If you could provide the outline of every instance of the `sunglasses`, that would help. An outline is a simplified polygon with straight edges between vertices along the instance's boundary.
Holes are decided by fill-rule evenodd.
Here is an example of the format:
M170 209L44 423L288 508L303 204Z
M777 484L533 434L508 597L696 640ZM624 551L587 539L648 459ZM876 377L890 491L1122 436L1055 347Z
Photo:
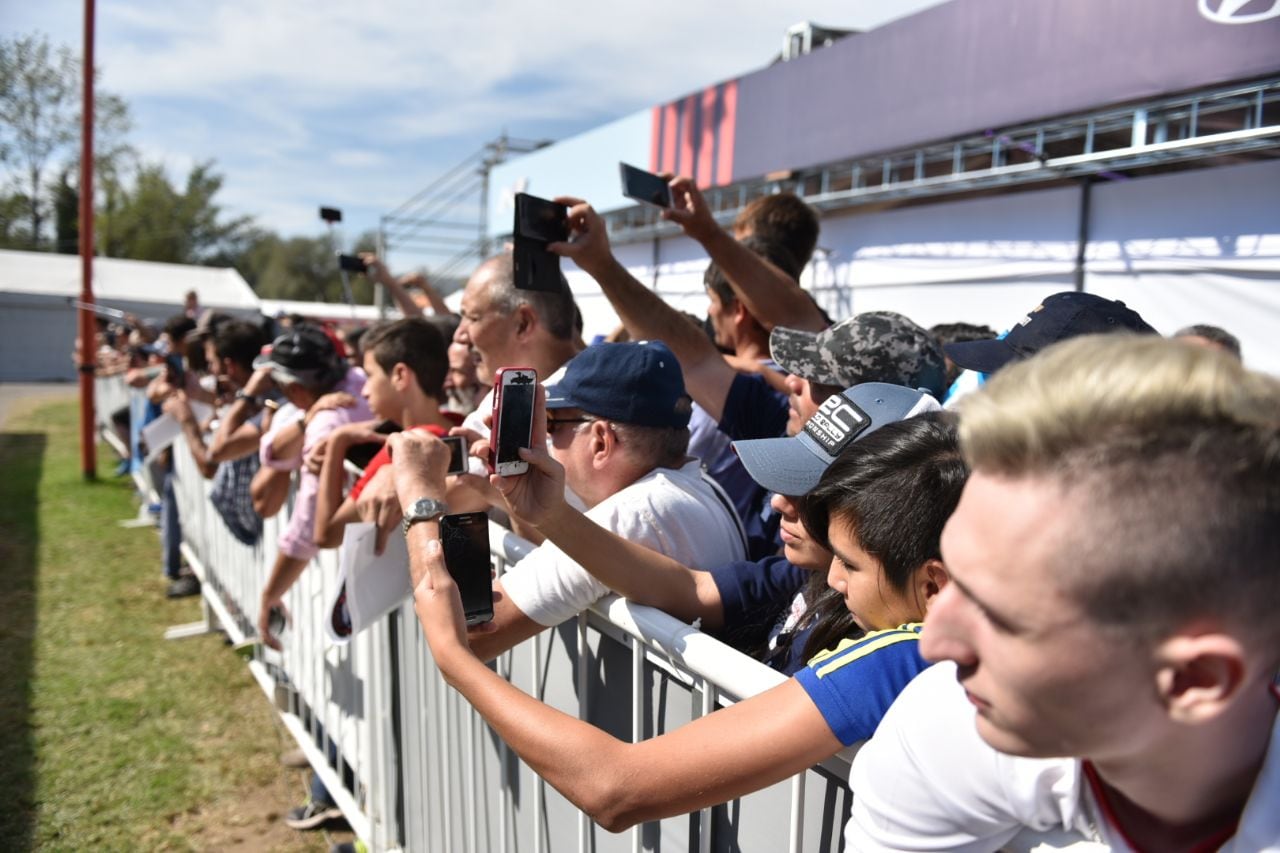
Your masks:
M555 418L548 414L546 421L546 426L548 435L552 435L559 425L589 423L600 419L588 416L568 418Z

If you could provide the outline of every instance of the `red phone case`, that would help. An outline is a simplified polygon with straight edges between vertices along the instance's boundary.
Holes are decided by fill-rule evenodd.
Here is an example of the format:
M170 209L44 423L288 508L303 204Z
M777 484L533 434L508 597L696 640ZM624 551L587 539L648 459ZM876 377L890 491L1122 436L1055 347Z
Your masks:
M537 372L531 367L504 367L497 370L494 377L494 386L488 466L491 473L496 472L496 462L497 442L500 431L502 413L503 379L506 374L521 371L526 371L533 374L535 384L537 380ZM530 432L532 435L532 423L530 423Z

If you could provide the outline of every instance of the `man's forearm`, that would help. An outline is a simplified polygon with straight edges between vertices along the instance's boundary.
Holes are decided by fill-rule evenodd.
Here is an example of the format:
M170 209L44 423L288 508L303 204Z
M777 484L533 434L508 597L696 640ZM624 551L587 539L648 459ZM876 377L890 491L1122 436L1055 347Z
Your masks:
M278 552L262 594L263 599L269 601L281 599L298 579L310 560L287 556L282 552Z
M738 241L730 233L718 228L704 240L702 244L746 308L767 331L777 326L817 332L826 328L826 321L809 296L794 279Z
M230 407L226 410L226 414L211 440L208 450L211 457L216 457L230 438L252 415L255 408L253 402L246 398L241 398L234 401Z
M314 541L321 547L335 547L341 540L341 533L330 530L330 523L336 511L343 500L342 488L345 471L344 462L348 444L342 431L335 431L330 437L318 481L314 530Z
M635 339L661 339L669 346L683 365L689 365L707 358L719 358L719 354L701 329L693 325L678 311L669 305L658 295L635 279L626 268L615 260L596 275L598 283L625 326Z
M734 374L701 328L688 321L683 315L638 281L614 258L610 264L598 270L594 276L625 326L635 339L663 340L675 355L683 368L686 386L690 396L718 421Z
M187 445L193 458L203 477L209 480L214 474L218 465L210 460L199 426L193 417L182 418L180 423Z
M701 619L704 629L717 630L723 619L723 610L708 574L691 570L677 561L646 547L629 541L602 527L574 508L565 504L539 525L542 532L566 554L607 587L630 601L660 609L686 622ZM699 576L704 576L704 583L699 583Z

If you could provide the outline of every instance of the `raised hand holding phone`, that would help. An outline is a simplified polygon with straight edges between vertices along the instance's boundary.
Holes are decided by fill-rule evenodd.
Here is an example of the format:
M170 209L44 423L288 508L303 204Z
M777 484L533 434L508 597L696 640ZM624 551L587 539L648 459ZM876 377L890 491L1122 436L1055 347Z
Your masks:
M491 470L502 477L524 474L528 469L528 463L519 454L520 448L530 448L534 426L535 394L539 388L536 371L527 367L503 367L496 372L492 415Z
M556 201L569 206L568 221L570 228L570 239L563 242L552 243L547 246L548 251L571 259L584 271L598 280L609 271L610 266L618 264L612 253L605 223L596 211L586 202L577 198L564 196L557 197Z
M526 473L515 477L504 477L497 474L491 475L490 482L502 495L509 512L532 525L537 526L567 505L564 499L565 489L565 476L563 467L547 451L547 420L544 389L538 385L535 395L531 448L520 453L528 465Z
M711 238L723 230L716 220L704 197L692 178L681 176L672 180L670 185L673 201L672 206L661 214L662 218L677 223L688 236L702 243Z
M669 210L673 205L672 191L666 179L661 176L621 162L619 166L623 195L649 205Z

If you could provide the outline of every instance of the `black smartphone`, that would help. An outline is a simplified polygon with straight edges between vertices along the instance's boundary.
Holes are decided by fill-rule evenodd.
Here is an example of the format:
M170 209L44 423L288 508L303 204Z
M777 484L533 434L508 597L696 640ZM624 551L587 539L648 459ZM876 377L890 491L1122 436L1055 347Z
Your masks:
M660 176L620 162L619 166L623 195L641 202L663 208L673 208L673 199L668 182Z
M466 473L468 469L467 462L467 442L464 436L446 436L441 439L450 449L450 460L448 469L446 473L450 475Z
M531 239L544 243L567 241L569 235L567 220L567 206L558 203L523 193L517 193L515 197L515 221L513 236Z
M493 617L493 606L488 518L484 512L469 513L443 516L438 523L445 564L451 576L459 588L466 624L473 625L491 621Z
M519 448L529 448L531 442L537 373L531 368L506 367L498 370L495 376L492 422L496 440L491 442L491 466L495 473L504 476L512 476L527 473L528 463L519 456Z
M565 292L567 287L560 270L560 257L546 250L547 243L568 241L567 206L522 193L515 196L515 215L513 227L513 250L514 284L517 288L550 292Z
M340 253L337 254L340 269L350 272L363 273L367 271L367 264L363 259L358 256Z
M345 459L357 467L363 469L367 467L374 457L385 445L373 443L351 445L346 452ZM393 421L385 419L374 427L375 432L385 435L389 435L401 431L402 427Z

